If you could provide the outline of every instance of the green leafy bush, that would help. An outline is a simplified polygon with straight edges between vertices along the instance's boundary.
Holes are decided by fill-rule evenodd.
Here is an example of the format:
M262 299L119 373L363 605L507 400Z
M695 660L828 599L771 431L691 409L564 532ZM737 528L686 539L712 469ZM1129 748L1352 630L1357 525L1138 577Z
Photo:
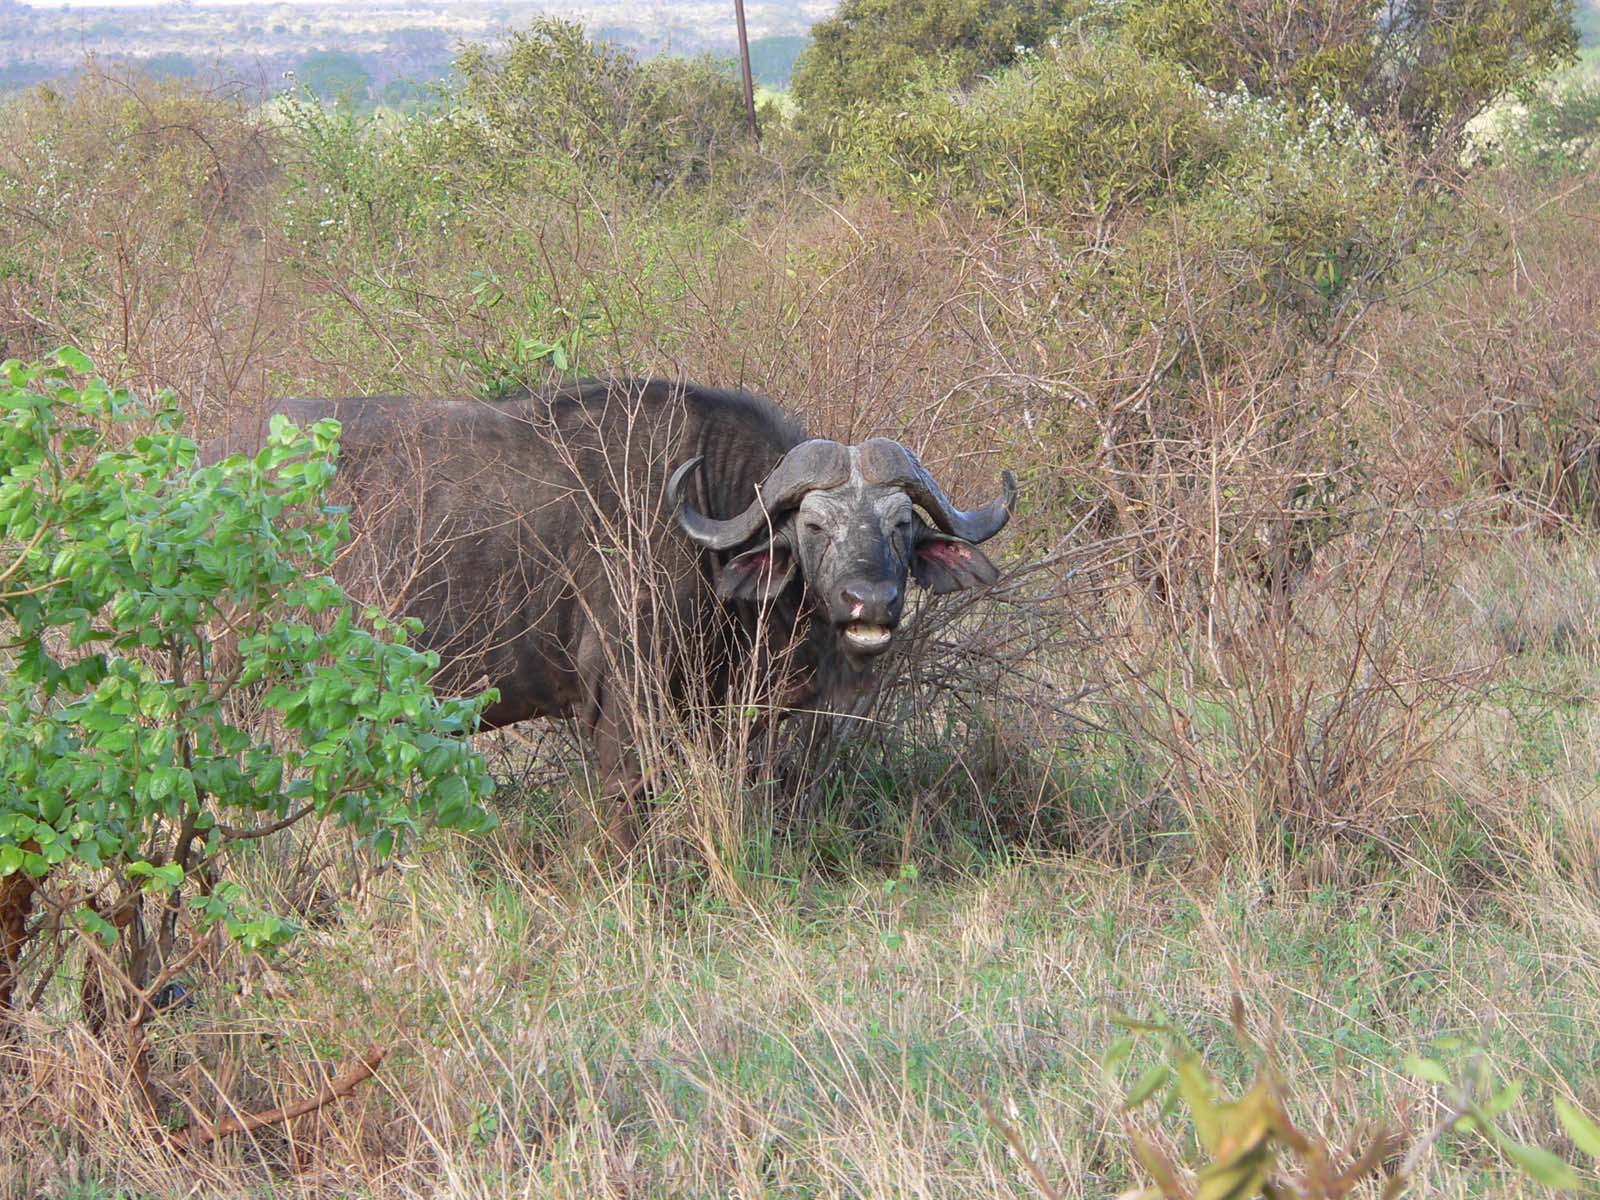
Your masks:
M1429 228L1430 196L1417 190L1368 123L1347 108L1312 98L1301 105L1253 97L1243 89L1220 95L1195 86L1178 66L1145 59L1123 41L1075 41L1031 57L970 90L955 88L947 77L928 73L894 102L863 109L834 150L843 185L925 205L954 200L994 211L1051 208L1094 214L1175 201L1177 210L1132 233L1110 268L1138 292L1141 280L1166 290L1140 245L1147 235L1157 256L1167 253L1177 223L1195 240L1187 252L1246 283L1270 308L1288 306L1322 328L1356 290L1394 276L1411 236Z
M1449 262L1441 229L1448 223L1450 206L1429 189L1419 187L1404 163L1392 157L1370 124L1346 107L1312 97L1302 103L1253 98L1242 89L1212 102L1231 133L1227 162L1187 204L1180 219L1193 239L1189 252L1259 299L1274 316L1287 316L1319 342L1335 336L1341 323L1406 275L1418 246L1430 244L1438 263Z
M792 75L791 89L806 127L822 134L857 105L886 102L931 69L961 86L982 74L1014 62L1021 51L1041 45L1050 31L1062 21L1066 7L1062 0L864 0L847 0L834 16L812 27L813 42L802 52Z
M347 106L330 108L311 100L285 98L271 109L287 144L280 226L297 252L319 256L322 247L359 243L366 237L380 237L403 253L409 243L447 233L464 222L491 173L490 165L461 154L465 121L461 112L449 109L405 115L389 110L366 115Z
M966 92L948 71L929 71L889 101L863 107L839 126L834 156L841 181L848 187L865 187L923 203L956 198L996 211L1028 202L1061 202L1093 210L1165 194L1179 194L1199 184L1228 148L1228 130L1200 91L1173 65L1144 61L1124 44L1074 42L1032 56Z
M1600 143L1600 85L1577 79L1562 86L1538 90L1528 97L1525 104L1500 118L1497 140L1505 160L1538 176L1571 175L1585 170L1595 162L1595 146Z
M688 59L666 56L641 64L625 51L587 38L579 25L549 18L512 34L502 49L469 44L455 61L453 81L441 87L434 103L421 111L368 113L287 97L272 108L286 140L284 228L298 248L344 244L369 236L392 242L398 232L407 246L460 228L480 213L483 202L533 190L560 196L617 190L650 194L708 183L718 163L740 153L748 141L741 89L729 63L707 57Z
M556 19L540 19L525 30L515 31L500 50L470 44L456 59L453 100L470 119L457 126L466 141L460 149L478 157L508 183L526 177L532 166L561 171L572 186L582 185L593 175L616 176L656 190L685 182L703 182L715 159L745 138L742 91L729 65L713 59L662 58L642 65L624 50L587 38L581 25Z
M136 992L156 985L183 926L197 933L219 922L245 947L270 946L296 928L226 877L229 858L243 846L298 822L334 821L382 856L427 822L465 831L484 828L489 780L481 758L461 735L473 729L484 699L438 701L428 685L438 659L406 645L405 631L372 614L360 622L327 572L347 535L344 513L325 504L339 432L332 421L302 433L278 417L260 454L201 467L170 400L151 408L93 378L85 356L65 349L48 365L6 362L0 372L0 694L0 927L12 931L0 963L0 1011L10 1002L17 971L30 947L73 927L120 951L124 979ZM60 918L20 933L34 898Z

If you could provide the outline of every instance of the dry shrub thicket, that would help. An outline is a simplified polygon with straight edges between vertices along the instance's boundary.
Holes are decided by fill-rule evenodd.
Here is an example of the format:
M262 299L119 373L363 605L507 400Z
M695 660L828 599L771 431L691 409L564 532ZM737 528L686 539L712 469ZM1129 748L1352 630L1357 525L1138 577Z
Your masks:
M1178 199L1139 211L1034 202L984 215L955 200L907 209L888 196L836 193L801 148L772 137L763 157L738 150L714 186L636 199L607 179L472 194L442 148L433 181L394 181L420 165L361 159L354 127L252 107L238 95L90 71L72 91L11 99L0 149L0 357L33 357L69 341L122 384L177 392L203 435L274 396L341 393L490 394L557 376L556 346L586 372L652 374L763 391L827 437L896 436L914 449L958 499L987 491L1003 465L1017 470L1025 500L993 556L1011 567L992 595L924 604L869 714L772 723L759 677L728 694L667 698L654 658L626 661L651 799L645 848L655 885L589 873L567 797L584 793L582 752L561 728L501 733L511 829L487 849L452 849L455 865L519 901L472 912L423 870L391 911L368 868L335 842L271 849L240 866L316 923L332 892L359 914L369 943L294 959L298 983L257 958L216 951L217 991L265 1027L234 1026L217 1010L165 1041L167 1097L207 1120L315 1093L344 1049L405 1030L405 1072L292 1133L236 1140L185 1166L225 1190L258 1165L294 1171L298 1194L334 1194L351 1163L377 1195L420 1188L471 1149L516 1172L559 1162L547 1194L628 1194L633 1185L699 1190L792 1179L818 1193L901 1188L918 1151L950 1173L925 1194L1026 1194L1004 1151L941 1147L941 1115L874 1065L870 1044L825 1046L848 1085L808 1136L843 1149L841 1174L811 1180L780 1106L805 1103L782 1084L756 1102L696 1072L712 1050L690 1044L662 1048L671 1075L642 1085L592 1014L522 1012L510 1042L484 1016L504 995L490 966L505 938L582 975L570 948L590 930L644 977L682 982L696 968L672 956L675 871L705 876L718 903L775 896L792 875L939 861L963 868L997 847L1081 851L1092 891L1103 863L1183 863L1204 878L1359 884L1375 857L1449 886L1451 846L1473 844L1471 881L1531 865L1577 895L1597 862L1580 730L1561 810L1536 815L1504 684L1518 657L1546 648L1592 656L1600 628L1593 614L1505 609L1493 558L1509 527L1565 548L1527 584L1533 609L1593 584L1589 532L1599 491L1593 174L1544 190L1501 173L1460 182L1435 263L1408 229L1344 265L1359 282L1285 292L1300 251L1264 251ZM0 1127L63 1131L39 1154L87 1177L122 1150L135 1187L172 1187L175 1160L127 1106L110 1057L81 1029L54 1043L31 1015L7 1072L32 1082ZM746 1006L711 1023L732 1044L756 1029L805 1071L807 1022L838 1037L844 1000L806 992L791 933L775 927L727 935L774 966ZM1034 1115L1087 1139L1034 1150L1101 1178L1111 1120L1064 1108ZM358 1015L295 1007L346 970L370 1010ZM610 916L552 904L546 876L612 890ZM647 554L606 557L620 595L652 592ZM395 960L432 921L452 927L451 959ZM692 658L702 644L671 622L636 634ZM665 1141L666 1175L638 1164L633 1126ZM982 898L956 922L968 949L990 938ZM701 1089L700 1125L685 1124L674 1088ZM893 931L894 896L860 903ZM626 509L610 545L642 545ZM1073 960L1108 990L1129 981ZM1566 907L1577 929L1594 916L1580 897ZM475 1176L450 1179L454 1195L488 1187ZM1215 1001L1237 977L1204 984Z
M1451 620L1451 543L1488 527L1476 517L1485 491L1501 490L1558 522L1586 515L1595 451L1587 383L1584 257L1547 246L1569 286L1548 287L1513 234L1510 263L1432 286L1412 312L1369 316L1362 301L1311 334L1289 306L1261 308L1261 275L1206 256L1207 238L1160 214L1046 227L1021 215L981 218L957 205L909 214L878 198L827 199L807 177L745 167L744 221L712 225L707 248L685 233L716 217L722 197L673 196L658 214L590 193L465 200L438 230L385 232L384 192L285 220L318 178L307 147L238 98L98 74L67 96L17 100L5 153L11 250L0 302L8 354L27 356L62 341L80 345L124 383L177 390L204 432L271 396L389 390L458 395L497 370L536 383L553 361L516 353L533 334L568 345L584 367L751 386L774 396L830 437L898 436L964 495L1011 464L1025 480L1026 504L1010 535L1015 563L1035 562L968 618L937 605L941 631L898 669L939 694L892 690L876 726L914 746L929 726L966 731L972 761L1059 792L1075 768L1072 738L1146 746L1139 795L1121 798L1164 830L1177 810L1209 856L1272 862L1281 834L1390 837L1425 810L1429 751L1492 667L1492 648L1438 635ZM1504 185L1535 227L1585 196L1530 200ZM1480 222L1498 230L1497 196L1479 185ZM990 781L957 767L984 808ZM1043 761L995 764L1008 745Z

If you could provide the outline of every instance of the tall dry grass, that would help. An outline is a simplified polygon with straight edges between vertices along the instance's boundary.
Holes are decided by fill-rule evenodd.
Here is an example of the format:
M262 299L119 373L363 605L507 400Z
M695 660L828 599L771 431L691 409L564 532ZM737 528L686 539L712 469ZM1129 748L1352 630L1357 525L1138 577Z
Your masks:
M1397 902L1390 887L1269 897L1248 884L1198 892L1083 859L1037 859L937 886L912 881L888 893L869 880L795 893L774 882L734 898L677 899L645 879L591 878L586 884L526 867L543 852L510 824L487 845L442 847L377 874L271 965L229 953L187 1009L152 1030L165 1088L195 1121L308 1097L371 1041L389 1052L375 1079L315 1115L177 1156L131 1108L98 1044L82 1034L32 1037L10 1075L34 1081L6 1110L13 1148L3 1185L14 1194L72 1195L72 1181L157 1195L487 1195L1036 1195L1034 1180L986 1116L999 1115L1063 1196L1113 1196L1134 1180L1117 1088L1101 1079L1100 1052L1115 1037L1114 1010L1172 1017L1226 1079L1249 1078L1229 1029L1229 996L1244 996L1246 1025L1296 1084L1299 1118L1347 1145L1385 1117L1418 1131L1432 1121L1438 1094L1399 1071L1404 1052L1444 1033L1487 1043L1497 1075L1525 1074L1591 1108L1595 967L1582 926L1525 922ZM1465 1140L1427 1163L1428 1195L1540 1195ZM1548 1143L1560 1136L1546 1105L1515 1115L1515 1136Z

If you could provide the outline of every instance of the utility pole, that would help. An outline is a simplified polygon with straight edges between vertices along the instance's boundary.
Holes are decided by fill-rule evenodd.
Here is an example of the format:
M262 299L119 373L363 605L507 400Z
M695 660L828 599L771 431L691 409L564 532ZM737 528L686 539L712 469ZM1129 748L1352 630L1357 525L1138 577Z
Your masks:
M753 94L753 80L743 0L734 0L747 121L752 141L759 142L760 134L757 122Z

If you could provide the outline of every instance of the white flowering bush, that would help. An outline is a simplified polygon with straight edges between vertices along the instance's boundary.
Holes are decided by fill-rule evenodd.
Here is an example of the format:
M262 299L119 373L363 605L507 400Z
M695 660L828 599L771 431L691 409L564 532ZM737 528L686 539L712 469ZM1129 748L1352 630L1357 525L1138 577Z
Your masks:
M1296 316L1318 337L1327 336L1352 306L1392 285L1407 269L1412 253L1443 216L1447 207L1429 190L1420 188L1368 123L1345 104L1314 94L1298 104L1281 98L1254 97L1241 86L1229 93L1207 93L1209 110L1229 127L1231 144L1227 165L1195 196L1184 219L1211 241L1230 250L1215 259L1223 270L1247 278L1277 307Z

